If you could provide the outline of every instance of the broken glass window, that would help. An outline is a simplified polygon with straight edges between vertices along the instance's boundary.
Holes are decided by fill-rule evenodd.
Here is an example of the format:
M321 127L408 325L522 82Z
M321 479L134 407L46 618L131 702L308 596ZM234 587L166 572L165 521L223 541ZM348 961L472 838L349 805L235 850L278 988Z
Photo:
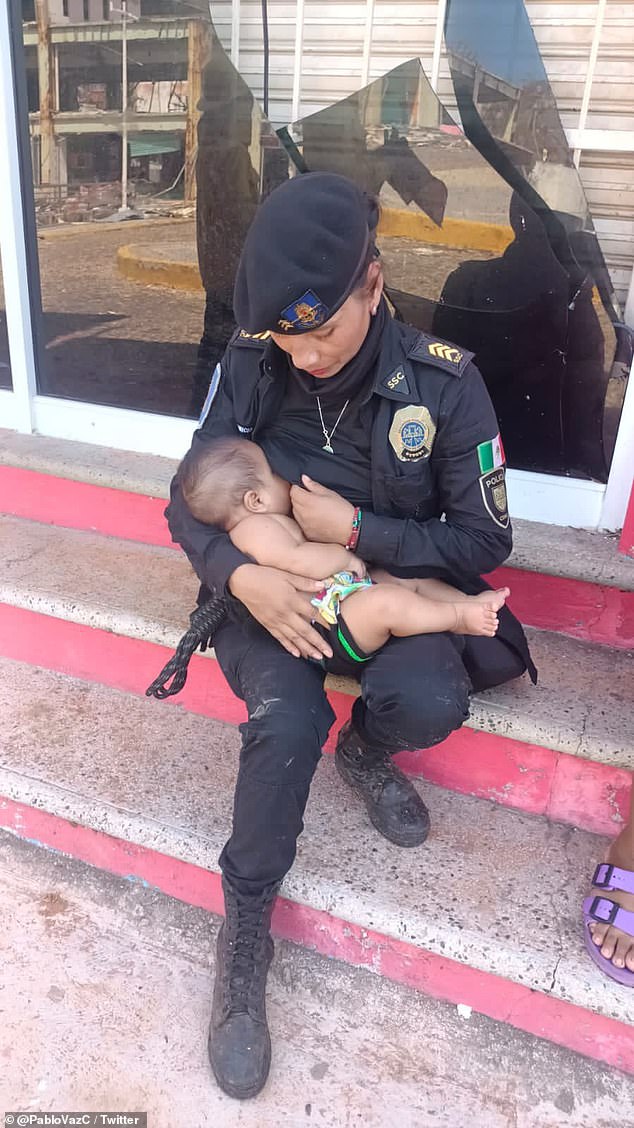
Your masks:
M568 224L517 175L503 175L487 146L473 145L440 103L417 60L409 61L342 101L277 131L298 171L329 170L345 174L379 198L382 209L379 240L389 294L397 315L427 332L471 350L487 384L499 418L510 467L606 479L610 444L620 410L621 396L610 391L624 388L623 371L631 347L628 333L619 337L604 264L582 199L577 198L576 244L571 240L572 222ZM557 153L576 173L560 126ZM609 383L616 366L619 379Z

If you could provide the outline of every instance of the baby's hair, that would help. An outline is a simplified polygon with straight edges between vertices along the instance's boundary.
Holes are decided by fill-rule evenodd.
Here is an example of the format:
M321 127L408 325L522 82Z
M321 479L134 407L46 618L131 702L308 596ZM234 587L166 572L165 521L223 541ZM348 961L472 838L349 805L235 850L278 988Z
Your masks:
M226 529L231 522L233 513L242 503L245 493L262 485L259 473L255 445L249 440L232 437L223 437L207 442L199 441L186 455L179 466L178 475L183 497L194 517L206 523Z

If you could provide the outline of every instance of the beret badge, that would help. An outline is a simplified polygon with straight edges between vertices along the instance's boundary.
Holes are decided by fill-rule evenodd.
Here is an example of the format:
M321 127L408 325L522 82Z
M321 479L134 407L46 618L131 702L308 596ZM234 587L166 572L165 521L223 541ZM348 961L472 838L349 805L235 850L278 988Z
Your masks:
M284 332L308 331L318 327L326 321L328 316L328 311L325 305L313 291L307 290L302 296L293 302L282 311L278 323L279 328Z

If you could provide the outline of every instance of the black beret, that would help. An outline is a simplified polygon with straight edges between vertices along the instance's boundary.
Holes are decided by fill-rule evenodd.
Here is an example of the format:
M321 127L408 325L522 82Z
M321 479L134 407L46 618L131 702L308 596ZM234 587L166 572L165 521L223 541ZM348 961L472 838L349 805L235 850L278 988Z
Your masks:
M359 187L345 177L325 172L300 174L275 189L260 206L247 234L237 273L234 291L234 310L237 323L248 333L259 333L268 330L278 333L295 334L312 330L325 323L345 301L358 281L367 257L370 240L369 222L374 228L377 216L375 204Z

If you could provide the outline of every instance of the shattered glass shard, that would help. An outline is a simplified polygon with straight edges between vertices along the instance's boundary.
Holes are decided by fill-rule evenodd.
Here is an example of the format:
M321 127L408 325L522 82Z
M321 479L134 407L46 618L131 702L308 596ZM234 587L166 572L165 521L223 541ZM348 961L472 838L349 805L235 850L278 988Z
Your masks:
M289 176L289 161L284 149L246 82L233 65L210 22L208 50L202 73L196 168L196 224L198 263L206 295L204 326L194 381L191 413L198 416L209 384L209 373L220 359L236 326L233 311L233 285L244 239L259 202ZM208 5L199 0L209 14Z
M508 156L500 161L497 143L477 130L477 146L466 137L434 94L418 60L409 61L337 104L277 131L298 171L330 170L346 175L380 199L379 243L390 297L399 316L418 327L473 351L497 410L510 467L606 479L611 448L608 439L618 420L624 386L623 372L631 353L631 335L614 323L617 314L607 273L583 197L576 194L576 212L562 214L542 198ZM554 105L543 128L550 131L553 157L578 180ZM499 81L494 94L502 99L514 96L510 81ZM514 119L508 108L500 117L502 133ZM467 7L478 7L478 0L463 0ZM537 162L523 155L524 165Z
M460 121L467 137L542 221L554 252L568 276L570 285L570 319L567 360L571 368L562 404L563 426L572 470L605 480L616 437L632 354L632 335L621 322L620 311L587 204L583 186L563 129L557 106L523 0L448 0L445 19L445 38ZM603 381L598 379L599 334L603 339ZM600 334L593 330L589 301L599 324Z
M467 137L542 219L555 249L569 273L579 271L581 279L590 271L612 320L618 320L620 315L602 253L597 240L580 177L574 162L523 0L448 0L445 22L445 35L449 56L449 63L461 124Z

